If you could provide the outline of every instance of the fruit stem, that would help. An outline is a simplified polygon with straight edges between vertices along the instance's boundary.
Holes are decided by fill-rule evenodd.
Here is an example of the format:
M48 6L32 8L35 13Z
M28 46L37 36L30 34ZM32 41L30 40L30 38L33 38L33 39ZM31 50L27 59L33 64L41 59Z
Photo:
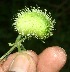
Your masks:
M16 47L16 45L14 45L11 49L0 58L0 62L1 61L13 51Z
M21 35L17 35L19 36L17 37L15 43L17 44L18 52L21 52L21 47L20 49L21 44L22 43L18 41L20 41L22 36Z
M6 55L7 56L17 47L18 48L18 52L21 52L21 46L22 44L20 43L26 39L26 37L21 39L22 36L21 35L17 35L19 36L17 37L15 42L12 47L13 48L9 48L11 49L1 57L0 60L1 62L5 57L6 59ZM24 48L23 46L23 50L27 50Z

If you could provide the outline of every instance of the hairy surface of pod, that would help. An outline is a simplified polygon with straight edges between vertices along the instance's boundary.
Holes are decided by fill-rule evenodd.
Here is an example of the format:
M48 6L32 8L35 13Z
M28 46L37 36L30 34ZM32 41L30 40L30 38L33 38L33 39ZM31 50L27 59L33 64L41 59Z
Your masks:
M18 33L22 35L27 37L28 38L32 37L33 36L38 39L46 39L48 37L53 35L52 32L52 31L54 28L55 20L52 20L51 16L48 14L47 13L46 8L44 12L38 8L37 9L34 7L33 7L30 9L26 7L24 8L26 9L22 9L18 14L17 12L17 17L15 18L14 19L15 22L13 24L16 31L18 31Z

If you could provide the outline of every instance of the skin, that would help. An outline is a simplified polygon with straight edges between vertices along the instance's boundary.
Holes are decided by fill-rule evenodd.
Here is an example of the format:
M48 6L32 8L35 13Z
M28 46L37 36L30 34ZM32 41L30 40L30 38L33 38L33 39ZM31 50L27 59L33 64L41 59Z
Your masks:
M66 57L67 59L65 51L61 48L57 46L52 46L54 47L49 47L44 50L43 52L38 55L34 52L32 51L24 51L20 53L17 52L8 56L8 57L4 62L0 62L0 72L59 72L63 66L64 66L66 62Z

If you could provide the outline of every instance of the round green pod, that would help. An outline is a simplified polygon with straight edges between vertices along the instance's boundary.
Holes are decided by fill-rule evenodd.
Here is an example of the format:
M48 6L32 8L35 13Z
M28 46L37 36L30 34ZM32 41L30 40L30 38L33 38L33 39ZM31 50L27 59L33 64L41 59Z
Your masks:
M47 14L46 8L44 12L41 10L39 9L41 8L37 8L37 9L34 7L33 7L30 9L26 7L24 8L26 9L22 9L18 14L17 12L17 16L14 20L15 22L13 24L16 31L18 31L18 33L22 35L27 37L28 38L32 37L33 36L38 39L46 39L48 37L53 35L52 30L54 30L54 28L55 20L52 20L52 16L51 18L50 14Z

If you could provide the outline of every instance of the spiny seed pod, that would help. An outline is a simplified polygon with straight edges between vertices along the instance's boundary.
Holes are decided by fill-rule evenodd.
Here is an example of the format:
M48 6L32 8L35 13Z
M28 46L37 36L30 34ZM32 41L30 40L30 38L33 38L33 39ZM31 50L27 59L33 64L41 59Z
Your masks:
M42 9L41 11L39 6L37 9L35 7L31 7L31 9L30 9L26 7L24 8L26 9L23 9L19 12L21 13L17 13L17 17L13 20L16 22L13 23L14 27L16 30L17 32L18 30L18 33L22 35L27 37L28 38L32 37L33 36L38 39L44 39L49 38L47 37L54 35L52 34L52 30L54 30L54 28L55 20L52 20L52 16L51 18L50 14L47 14L47 10L45 9L43 13Z

